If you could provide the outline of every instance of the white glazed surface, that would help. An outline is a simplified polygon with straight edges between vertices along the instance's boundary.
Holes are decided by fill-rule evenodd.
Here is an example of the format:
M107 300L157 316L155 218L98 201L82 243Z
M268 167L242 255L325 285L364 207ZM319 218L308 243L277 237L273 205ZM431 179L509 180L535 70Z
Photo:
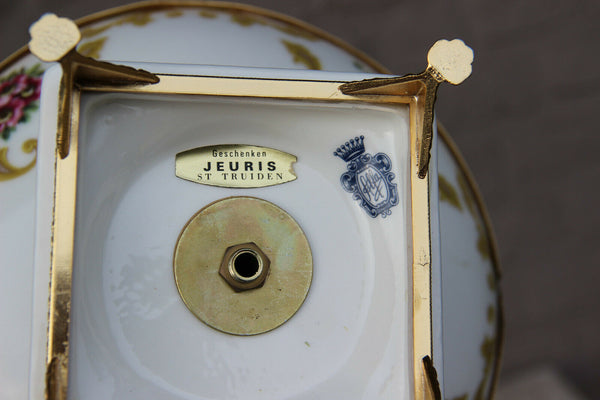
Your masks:
M269 19L257 17L254 21L251 14L246 14L251 17L243 20L230 12L215 11L215 18L201 17L196 10L183 11L180 16L170 17L165 13L157 12L144 14L140 19L140 23L146 23L150 29L133 22L127 22L111 26L109 36L103 32L83 38L80 47L100 41L102 45L95 55L106 60L125 60L141 62L165 62L183 64L195 64L273 68L305 69L312 63L312 69L345 72L355 71L368 72L375 72L347 52L315 37L311 39L277 30L275 26L285 26L285 24L265 24ZM288 50L285 42L299 45L309 50L314 56L313 60L299 58ZM147 47L146 43L152 43L152 48ZM101 22L96 26L104 26Z
M494 350L499 339L498 334L498 297L494 267L492 260L491 249L484 250L488 239L484 234L483 221L471 190L465 186L465 176L456 163L450 149L442 143L438 147L439 179L447 182L456 195L455 202L448 201L444 196L439 199L442 260L442 291L446 296L443 303L443 330L445 395L449 399L459 398L467 393L469 398L475 398L480 389L482 394L487 393L492 383L493 364L496 354L490 359L490 346Z
M84 104L81 138L79 202L75 264L71 397L120 398L193 398L204 399L311 398L344 394L344 398L373 398L390 377L393 397L407 397L409 312L407 290L406 202L385 220L373 220L365 214L339 185L339 176L345 165L331 154L336 146L357 135L367 134L369 148L394 149L394 164L407 167L407 131L395 127L407 127L407 119L376 111L282 104L273 105L256 102L207 99L199 103L190 98L149 102L122 96L108 96ZM310 241L316 270L307 301L289 322L269 333L250 337L238 337L217 332L201 324L185 307L175 289L172 273L172 256L177 236L191 215L210 202L234 195L257 196L285 208L297 220ZM297 181L271 188L247 190L209 188L175 178L173 168L174 154L191 148L224 143L247 143L280 149L298 156ZM405 194L407 170L395 170ZM384 378L375 374L376 370L397 372ZM106 374L114 378L115 385L105 385ZM385 357L389 351L398 357ZM394 268L376 268L391 264Z
M0 398L16 399L25 398L29 371L29 363L31 331L32 284L33 276L34 223L36 195L36 168L14 179L0 181L0 325L2 329L0 344ZM0 149L8 142L7 159L17 166L25 166L35 158L35 154L27 154L21 150L24 143L33 138L37 138L39 130L39 112L32 112L28 122L19 124L7 141L0 138ZM12 69L17 71L32 65L31 59L18 61Z

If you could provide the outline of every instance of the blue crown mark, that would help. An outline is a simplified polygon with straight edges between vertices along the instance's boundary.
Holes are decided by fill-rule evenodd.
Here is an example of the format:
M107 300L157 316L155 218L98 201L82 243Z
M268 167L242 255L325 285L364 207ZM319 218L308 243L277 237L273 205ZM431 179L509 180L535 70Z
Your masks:
M386 154L381 152L374 155L365 153L364 135L347 141L332 153L346 162L347 171L340 176L340 182L345 191L352 193L353 200L357 200L370 217L375 218L380 215L385 218L391 214L391 208L399 203L399 198L396 184L393 183L394 177L391 158Z
M363 154L365 150L364 143L364 137L362 134L360 137L356 137L353 139L351 139L344 144L337 148L333 154L341 158L347 162L354 159Z

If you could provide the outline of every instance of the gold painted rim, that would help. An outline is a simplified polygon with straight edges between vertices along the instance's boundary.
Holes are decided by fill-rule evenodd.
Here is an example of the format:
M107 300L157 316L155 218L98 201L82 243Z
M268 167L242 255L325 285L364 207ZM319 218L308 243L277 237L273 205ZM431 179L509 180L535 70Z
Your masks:
M392 73L388 69L363 52L359 50L337 37L307 23L284 14L253 6L229 2L222 2L193 0L163 1L159 0L141 2L112 8L85 16L75 21L81 27L126 13L143 10L159 10L178 7L201 8L210 8L220 10L227 10L242 11L268 17L303 29L331 43L352 55L379 73L388 74ZM463 156L443 125L438 122L438 132L440 137L448 147L459 167L465 176L474 196L483 220L491 249L493 267L497 281L501 281L501 270L497 243L488 212L480 192L471 172ZM504 344L504 322L501 290L498 284L497 289L498 308L497 325L498 346L493 377L490 389L489 398L493 398L500 370L502 349ZM29 54L28 46L26 44L0 62L0 72Z

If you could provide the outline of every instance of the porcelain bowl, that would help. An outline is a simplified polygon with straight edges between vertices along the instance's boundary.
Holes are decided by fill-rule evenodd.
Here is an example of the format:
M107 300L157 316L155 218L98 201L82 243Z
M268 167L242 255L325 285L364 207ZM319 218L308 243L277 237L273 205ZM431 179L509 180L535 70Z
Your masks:
M80 53L97 59L128 63L150 63L166 70L179 68L159 65L180 64L197 73L254 76L274 75L308 79L352 80L353 76L366 77L389 72L381 65L337 38L298 20L262 9L233 3L197 2L147 2L105 11L78 20L83 38L77 49ZM36 201L41 201L49 174L37 165L40 118L39 101L43 74L52 67L22 49L0 64L0 305L0 324L4 327L0 347L0 398L39 398L43 390L35 379L41 338L45 337L45 316L35 302L47 297L47 289L35 275ZM502 338L502 316L497 253L487 213L468 167L447 132L438 124L433 166L436 170L436 186L432 193L432 202L439 212L439 251L438 270L440 290L437 294L441 323L434 326L443 354L443 392L446 399L478 399L492 397L498 372ZM157 386L161 388L160 398L304 398L308 398L322 392L309 392L319 383L311 377L328 373L340 366L315 365L317 359L302 356L307 349L343 355L359 336L321 344L300 340L295 376L306 370L307 382L279 378L280 386L288 388L261 394L262 388L269 381L253 380L253 395L244 395L248 389L242 365L227 364L228 355L238 344L228 336L209 353L213 359L204 361L204 367L231 374L223 382L227 389L209 388L200 394L193 394L172 383L186 381L185 373L157 367L170 356L161 353L140 362L140 351L149 351L160 336L145 336L141 326L124 331L115 330L110 314L142 312L143 301L126 301L129 296L151 296L131 281L132 286L123 298L108 298L101 293L91 293L84 302L106 302L95 309L104 314L106 326L96 324L103 319L89 321L76 328L82 331L74 346L105 336L123 334L148 340L146 350L139 350L131 339L120 341L121 347L111 349L97 346L92 361L114 352L123 358L117 366L107 359L95 380L98 398L122 398L131 387ZM144 219L134 213L133 198L122 192L123 202L115 205L115 217L101 241L114 235L126 240L128 221ZM298 143L291 137L274 140L278 145L308 152L320 141L316 137ZM127 280L108 282L109 276L82 274L83 287L92 287L97 280L104 280L104 285L125 285ZM93 363L89 365L80 364L79 373L73 373L74 388L86 381L81 375L98 369ZM120 112L108 97L90 105L105 108L118 119ZM386 376L393 373L385 368L375 371L353 367L353 373ZM107 192L93 185L88 189L96 196L106 196ZM152 277L162 284L172 278L163 275ZM342 325L348 328L355 322L350 314ZM138 375L121 374L124 364ZM268 372L268 359L256 365ZM324 392L335 398L335 384ZM257 352L267 341L255 340ZM278 354L275 350L269 357L275 365ZM348 281L348 288L361 287L359 283ZM126 145L117 142L104 143L108 147ZM143 389L137 393L139 398L149 398ZM329 71L334 75L320 75L315 71ZM290 203L289 198L275 199L281 203ZM77 397L83 394L72 389L71 394ZM143 363L155 364L156 368L147 368ZM51 170L53 163L47 162L44 167ZM118 273L124 274L122 259ZM351 295L345 302L357 301Z

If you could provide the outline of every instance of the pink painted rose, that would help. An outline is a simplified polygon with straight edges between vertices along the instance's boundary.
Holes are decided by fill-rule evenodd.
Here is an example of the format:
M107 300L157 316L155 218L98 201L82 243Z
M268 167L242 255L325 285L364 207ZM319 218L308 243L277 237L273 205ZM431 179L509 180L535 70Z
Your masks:
M0 83L0 107L2 107L6 105L12 99L13 93L13 87L12 80L9 80L4 82Z
M0 133L4 132L8 128L14 128L22 118L24 114L24 109L27 105L25 100L19 97L13 97L8 103L3 106L0 106Z
M26 121L28 116L38 108L35 102L40 96L43 68L38 64L27 69L23 68L18 71L14 71L4 79L0 79L0 138L4 140L8 140L11 134L19 123Z
M14 97L19 97L23 99L27 105L36 100L39 99L41 87L41 78L29 76L25 74L19 74L4 82L0 83L0 107L2 107L9 103Z
M29 76L25 74L20 74L13 78L14 86L13 94L15 97L19 97L23 99L27 105L36 100L39 99L41 88L41 78Z

